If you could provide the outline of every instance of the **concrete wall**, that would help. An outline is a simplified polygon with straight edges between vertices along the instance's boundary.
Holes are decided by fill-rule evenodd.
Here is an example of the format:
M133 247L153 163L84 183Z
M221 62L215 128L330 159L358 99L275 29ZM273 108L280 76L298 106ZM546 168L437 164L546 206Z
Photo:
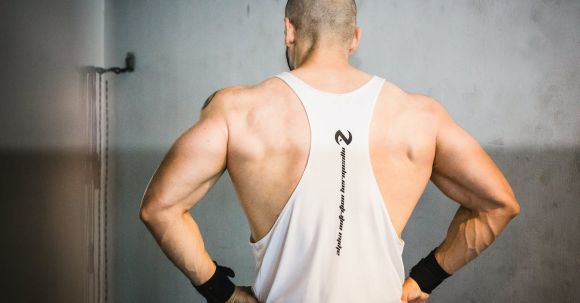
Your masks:
M88 65L102 65L104 60L104 0L38 1L1 1L0 8L0 224L2 239L0 254L1 302L85 302L88 279L88 247L84 233L86 225L84 181L89 177L83 165L87 159L88 138L84 132L87 126L86 109L81 93L79 68Z
M521 204L522 212L488 250L449 279L431 297L430 302L571 302L580 300L579 275L580 184L580 1L529 1L367 1L359 1L358 23L363 29L362 46L351 62L357 67L386 78L408 91L429 94L444 104L456 121L476 138L492 156L510 181ZM252 84L286 69L283 42L283 9L286 1L107 1L107 62L119 65L126 51L136 51L139 69L129 77L116 78L115 99L118 126L115 140L117 164L115 210L116 215L115 302L204 302L182 274L168 260L138 218L141 197L149 179L174 140L198 119L200 107L209 94L220 87L236 84ZM249 228L226 173L192 213L199 225L210 255L236 270L235 284L248 286L254 280L252 255L247 243ZM403 235L406 242L404 260L407 271L433 247L442 241L457 205L430 184Z

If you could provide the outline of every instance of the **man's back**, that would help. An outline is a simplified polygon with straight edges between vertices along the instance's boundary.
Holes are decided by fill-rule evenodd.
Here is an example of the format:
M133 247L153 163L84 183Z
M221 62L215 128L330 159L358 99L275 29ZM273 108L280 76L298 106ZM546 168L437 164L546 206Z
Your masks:
M252 290L262 302L295 301L318 302L348 302L363 298L370 302L400 302L402 284L405 276L402 255L404 241L400 239L400 230L393 226L388 207L401 211L400 197L416 196L415 200L405 202L411 212L429 177L430 171L423 170L424 179L410 158L421 159L426 152L411 150L417 144L408 140L403 136L386 136L373 128L383 129L392 134L406 132L398 129L408 127L410 118L401 126L397 116L408 109L398 103L406 94L380 77L367 74L352 68L342 72L327 73L317 70L311 74L326 80L322 85L310 85L307 71L284 72L246 91L239 87L229 96L220 95L220 104L216 106L226 118L228 129L227 168L254 232L249 242L256 259L256 280ZM412 180L413 184L398 183L386 189L391 191L388 197L381 193L384 189L378 185L380 180L388 182L390 178ZM389 166L391 170L406 170L412 174L381 174L372 162L380 162ZM390 151L391 157L385 161L376 161L375 150ZM334 85L342 89L323 88L332 78L338 78ZM389 124L379 117L389 114L389 107L394 108ZM432 162L434 146L431 150L423 164ZM381 111L375 123L371 123L378 107ZM366 294L348 291L350 287ZM414 186L420 178L421 187ZM391 145L387 141L399 141Z
M228 88L220 105L224 107L227 118L229 135L228 140L227 168L242 207L248 218L252 235L252 242L258 241L268 233L297 185L304 171L310 148L310 131L306 113L297 96L282 80L272 77L255 86ZM399 237L429 180L435 152L436 119L433 113L436 109L433 99L420 95L408 94L386 80L376 102L370 132L370 151L373 170L387 209ZM355 70L349 74L332 76L343 79L332 82L323 80L325 75L297 69L291 72L313 88L323 91L340 93L352 91L370 79L371 75ZM331 87L343 87L339 91Z
M214 290L204 296L256 301L268 296L264 281L258 286L258 298L247 288L233 287L222 267L217 266L205 248L201 234L189 212L205 195L227 168L250 227L254 253L265 245L267 251L269 275L258 275L262 280L278 284L273 299L296 295L293 284L308 290L305 296L314 299L324 297L333 302L350 299L344 288L351 280L336 279L336 272L353 273L354 292L363 292L373 301L384 301L384 289L376 288L389 282L388 301L398 301L397 294L403 302L425 302L431 291L447 277L476 257L494 241L509 221L519 213L519 205L507 180L479 143L456 123L442 106L432 98L418 94L409 94L387 81L366 97L360 107L325 101L322 107L315 97L303 103L287 84L293 83L314 95L351 92L368 83L372 76L351 67L348 58L358 50L362 31L356 24L356 4L354 0L334 1L293 0L287 2L284 20L284 39L286 60L290 71L249 87L240 86L223 89L210 96L202 108L200 119L176 140L153 176L144 195L140 215L170 259L196 286ZM403 283L401 234L429 180L447 196L460 204L448 230L445 240L415 266ZM319 247L325 254L332 235L328 230L337 227L335 217L331 222L325 211L336 198L333 185L323 174L346 174L337 170L338 156L335 143L349 145L353 162L346 166L352 169L350 205L363 206L353 209L347 243L364 245L358 249L344 249L344 257L327 260L320 257ZM359 133L352 140L339 130L343 123ZM316 145L313 166L306 160L312 160L310 142ZM310 136L309 122L314 122L314 136ZM308 261L297 269L292 268L293 263ZM339 262L341 270L334 271L332 262ZM384 262L384 252L389 254L391 262ZM364 262L357 268L357 253ZM303 245L310 251L305 254L299 250ZM272 268L288 269L274 274ZM293 240L286 241L285 234L293 235ZM302 269L313 275L298 275ZM362 275L370 268L372 277ZM287 242L287 252L279 247ZM364 134L367 140L356 140ZM216 290L215 282L223 287ZM366 284L362 281L380 281ZM308 243L296 238L306 238Z

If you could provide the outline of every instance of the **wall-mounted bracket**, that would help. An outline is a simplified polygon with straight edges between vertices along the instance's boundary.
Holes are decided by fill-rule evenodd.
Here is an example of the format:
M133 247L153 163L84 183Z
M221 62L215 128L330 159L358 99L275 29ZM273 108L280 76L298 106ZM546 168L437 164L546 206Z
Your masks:
M116 67L106 68L98 67L94 67L95 71L100 74L106 73L109 72L113 72L117 74L128 72L133 72L135 68L136 58L135 60L135 56L132 52L128 52L126 56L125 61L125 66L124 68Z

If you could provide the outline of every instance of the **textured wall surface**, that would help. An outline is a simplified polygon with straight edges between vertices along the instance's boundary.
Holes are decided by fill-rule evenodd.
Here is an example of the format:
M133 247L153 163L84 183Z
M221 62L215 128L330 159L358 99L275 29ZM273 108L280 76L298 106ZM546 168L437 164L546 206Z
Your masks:
M104 60L104 0L37 1L20 0L0 2L0 226L2 240L0 255L0 302L85 302L84 291L88 284L87 247L84 227L88 224L84 213L85 189L84 179L88 174L86 168L88 140L85 130L87 126L86 107L81 92L79 67L90 65L102 65Z
M513 221L491 247L445 282L431 296L430 302L574 302L580 300L579 278L580 218L580 1L479 1L366 1L357 1L359 7L358 22L363 30L361 47L350 63L364 70L384 77L408 91L431 95L441 102L460 125L476 138L495 160L512 185L522 208L521 214ZM198 119L200 107L211 92L227 85L256 83L286 69L283 41L283 9L286 1L107 1L106 27L108 64L120 64L126 51L136 51L139 69L129 77L117 78L115 92L117 123L115 159L117 167L115 209L115 302L204 302L184 277L164 255L138 217L141 197L149 179L174 140ZM199 225L210 255L236 270L235 284L248 286L254 280L253 259L248 243L249 227L228 178L226 173L192 213ZM458 205L430 184L402 235L406 242L404 260L407 270L443 240L448 225Z

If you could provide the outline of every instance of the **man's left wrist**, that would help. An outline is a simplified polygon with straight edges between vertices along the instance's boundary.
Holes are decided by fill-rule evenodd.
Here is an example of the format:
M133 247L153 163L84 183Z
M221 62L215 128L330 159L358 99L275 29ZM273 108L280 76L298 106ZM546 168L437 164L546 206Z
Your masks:
M217 270L217 266L215 262L214 261L210 259L211 260L209 265L204 267L200 269L194 280L192 280L192 284L196 285L200 285L205 283L215 274Z
M229 302L233 295L234 297L236 286L227 276L234 277L235 275L234 271L228 267L219 265L214 259L213 261L217 267L213 275L206 281L202 284L198 284L192 283L196 290L204 297L205 297L208 303L220 303Z
M420 287L421 291L429 294L440 284L446 279L452 275L446 272L440 265L435 257L436 247L424 258L419 261L411 270L409 275Z

